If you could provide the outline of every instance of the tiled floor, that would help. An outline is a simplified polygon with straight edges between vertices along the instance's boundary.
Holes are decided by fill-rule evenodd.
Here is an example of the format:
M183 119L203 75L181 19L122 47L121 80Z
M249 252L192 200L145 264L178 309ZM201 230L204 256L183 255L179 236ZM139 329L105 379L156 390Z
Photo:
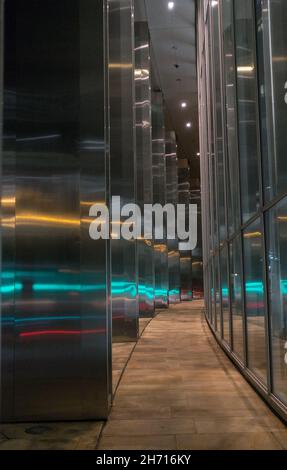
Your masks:
M113 385L113 393L115 393L122 375L124 369L136 344L135 342L130 342L126 343L119 343L113 344L112 348L113 362L113 371L112 375Z
M115 392L117 388L123 372L136 344L135 342L128 342L126 343L117 343L113 344L112 350L113 360L113 392ZM141 336L147 326L151 320L150 318L141 318L139 321L139 335Z
M241 376L218 346L207 326L201 313L201 303L195 302L182 304L161 312L147 327L137 345L128 364L118 388L113 408L109 420L105 425L99 441L102 423L85 423L51 424L38 427L34 425L17 425L1 426L0 449L96 449L126 450L131 449L143 450L244 449L287 449L287 429L273 414ZM124 349L118 356L118 366L123 365L131 352Z
M201 302L193 302L172 307L167 311L162 311L148 326L143 336L136 347L118 389L109 422L105 425L99 445L99 449L161 449L165 450L174 449L287 449L287 429L274 415L242 377L217 344L209 330L201 313Z

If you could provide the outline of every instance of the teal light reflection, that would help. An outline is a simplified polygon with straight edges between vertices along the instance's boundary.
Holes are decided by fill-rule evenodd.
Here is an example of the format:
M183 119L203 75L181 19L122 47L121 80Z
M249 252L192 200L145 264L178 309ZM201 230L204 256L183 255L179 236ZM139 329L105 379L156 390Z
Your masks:
M23 289L23 285L20 283L14 283L16 284L12 284L1 286L0 290L1 294L5 294L12 293L16 291L17 292L21 291Z

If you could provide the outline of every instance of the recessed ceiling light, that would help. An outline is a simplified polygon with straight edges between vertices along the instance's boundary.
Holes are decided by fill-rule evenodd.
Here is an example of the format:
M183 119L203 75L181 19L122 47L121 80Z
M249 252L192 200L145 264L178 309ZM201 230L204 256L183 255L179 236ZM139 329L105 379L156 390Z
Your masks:
M182 108L186 108L187 107L187 103L186 102L182 102L181 105Z
M173 10L175 5L176 4L172 1L169 1L168 4L168 8L169 10Z
M191 128L192 126L191 122L187 122L186 125L187 128Z

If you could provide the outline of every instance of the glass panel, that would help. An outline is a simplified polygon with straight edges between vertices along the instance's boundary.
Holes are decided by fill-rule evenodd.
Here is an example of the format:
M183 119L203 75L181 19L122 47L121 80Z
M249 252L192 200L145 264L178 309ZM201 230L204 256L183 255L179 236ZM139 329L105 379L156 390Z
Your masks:
M244 350L243 339L243 304L242 281L242 270L241 247L241 238L237 237L230 245L230 269L231 291L232 313L233 344L233 351L237 354L242 360L244 356L243 352Z
M263 246L262 225L259 218L244 231L244 261L245 283L246 312L247 320L248 359L248 367L252 370L262 379L266 382L266 350L265 327L265 314L264 291L264 279Z
M226 114L226 124L228 155L228 199L229 203L228 212L228 223L230 235L232 235L239 226L241 222L240 217L239 192L239 179L237 135L236 128L237 123L236 118L236 84L235 65L234 42L233 19L233 8L231 0L224 0L222 5L223 17L223 36L224 58L225 80Z
M215 148L214 141L214 118L213 109L214 111L213 102L214 97L213 94L212 69L211 38L211 33L209 28L207 29L206 46L206 56L210 58L206 63L207 92L208 108L209 112L207 116L208 120L209 148L209 161L210 183L210 200L211 222L211 228L212 232L211 235L213 243L213 248L218 245L217 212L217 199L216 192L217 194L216 175Z
M215 265L215 292L216 312L216 329L221 335L221 304L220 285L219 264L219 259L217 255L214 259Z
M287 188L287 161L286 157L287 139L287 26L287 0L257 0L257 19L259 78L260 82L261 102L261 119L262 139L264 182L264 188L265 196L268 201L273 199L278 193L285 192Z
M267 237L269 276L270 309L271 327L271 335L273 371L273 392L281 398L287 404L287 197L271 210L267 217Z
M214 278L214 264L213 259L212 257L210 266L211 278L211 319L212 324L215 328L216 321L215 300Z
M212 266L210 261L209 263L208 269L209 281L209 286L208 284L209 290L209 311L210 309L209 316L210 322L213 323L213 312L212 307L213 309L212 300L212 290L213 286L212 273Z
M215 145L217 169L217 187L218 209L218 220L220 241L226 240L227 236L226 218L225 195L224 161L223 140L223 125L222 104L221 75L221 68L219 65L221 61L220 53L219 18L219 4L215 2L212 9L213 47L213 62L217 65L213 67L214 79L215 101L215 112L216 126Z
M253 4L250 0L235 0L235 27L236 49L237 79L238 123L238 134L240 159L241 191L241 206L243 222L247 221L257 212L260 207L259 173L258 156L260 155L257 114L257 85L255 39L255 24Z
M220 256L220 262L221 284L222 305L223 325L223 337L228 344L230 344L230 315L229 296L229 292L228 269L228 249L226 245L222 250Z

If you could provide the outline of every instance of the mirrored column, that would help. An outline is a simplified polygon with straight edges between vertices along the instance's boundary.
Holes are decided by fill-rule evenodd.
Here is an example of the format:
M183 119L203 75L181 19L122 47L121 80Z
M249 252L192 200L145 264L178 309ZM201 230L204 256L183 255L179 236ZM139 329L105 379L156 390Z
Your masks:
M110 171L111 179L110 183L112 196L121 198L120 209L125 205L131 203L136 203L136 163L135 102L134 63L134 12L132 0L109 0L109 83L110 105ZM120 233L124 226L124 219L119 217L112 226L111 243L112 291L113 342L132 341L138 338L138 321L139 315L138 294L137 248L135 240L126 240Z
M153 180L154 204L160 204L165 207L166 201L166 174L165 151L165 133L164 116L163 97L161 91L152 91L152 140L153 162ZM163 240L155 240L154 250L155 270L155 301L156 307L168 307L168 252L166 234L165 232Z
M152 139L151 116L151 71L150 48L150 40L148 26L147 22L135 22L135 77L136 99L136 146L137 168L137 203L144 214L144 204L152 204L153 200L152 157ZM151 317L154 313L154 253L153 240L144 238L144 221L142 217L142 236L138 241L139 297L139 313L141 317Z
M180 250L180 273L181 301L187 301L192 300L193 293L192 288L192 254L191 250L187 251ZM190 191L190 176L191 178L190 170L190 166L188 160L182 158L178 160L178 200L179 204L185 204L186 208L186 217L189 217Z
M102 419L107 417L111 398L110 367L110 342L108 265L109 249L107 240L93 240L89 235L90 222L89 211L93 204L107 204L108 135L106 117L106 2L87 0L51 0L45 3L32 0L17 3L13 1L5 2L4 113L4 125L2 174L2 226L4 241L2 252L2 308L1 367L5 383L1 394L2 421Z
M177 213L176 208L178 202L178 170L177 165L178 161L177 156L177 150L176 137L174 131L166 132L166 200L167 204L171 204L174 208L175 218ZM179 245L176 232L175 231L176 238L167 241L168 247L168 260L169 294L169 303L174 304L180 302L180 264Z

